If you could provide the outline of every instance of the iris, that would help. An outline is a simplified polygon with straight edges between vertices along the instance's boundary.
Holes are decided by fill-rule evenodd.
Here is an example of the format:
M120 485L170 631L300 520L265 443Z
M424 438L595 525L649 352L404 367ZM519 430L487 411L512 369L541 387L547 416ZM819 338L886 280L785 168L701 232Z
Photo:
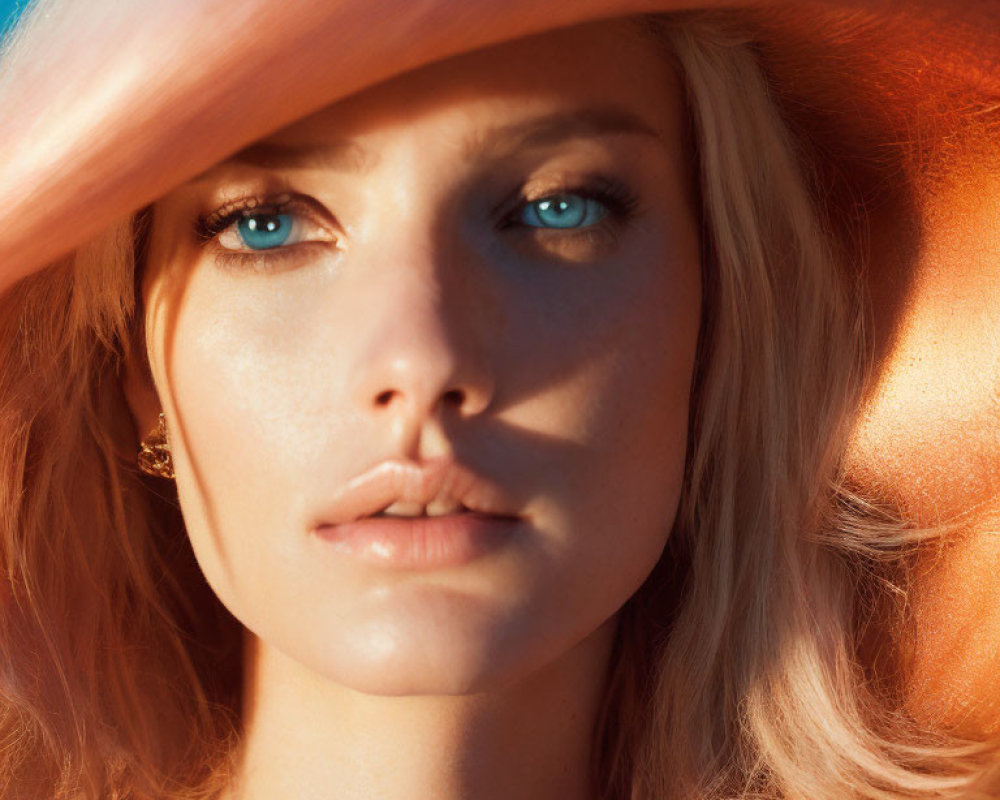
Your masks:
M283 245L290 237L294 218L289 214L257 214L243 217L238 224L239 235L246 246L255 250L271 249Z
M531 227L566 229L588 227L598 222L608 214L608 207L594 199L573 194L561 194L540 199L525 205L521 215L521 223Z

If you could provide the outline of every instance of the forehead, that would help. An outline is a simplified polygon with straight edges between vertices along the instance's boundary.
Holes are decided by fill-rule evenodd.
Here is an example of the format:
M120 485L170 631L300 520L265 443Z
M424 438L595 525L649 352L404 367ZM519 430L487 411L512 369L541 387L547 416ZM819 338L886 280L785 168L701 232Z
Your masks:
M284 145L306 144L331 139L347 139L369 134L389 133L425 123L469 128L497 126L508 122L563 111L566 121L575 111L582 111L581 128L643 126L669 141L683 110L680 85L664 46L634 18L591 23L533 36L439 62L408 73L336 103L273 134L266 142ZM364 159L359 150L353 156Z

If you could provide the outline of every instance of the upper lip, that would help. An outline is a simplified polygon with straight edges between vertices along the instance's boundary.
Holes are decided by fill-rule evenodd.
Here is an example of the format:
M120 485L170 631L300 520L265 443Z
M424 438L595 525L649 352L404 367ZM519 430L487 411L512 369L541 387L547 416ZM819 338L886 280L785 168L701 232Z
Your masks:
M320 517L315 527L348 523L376 514L397 501L407 501L427 505L436 499L453 499L467 510L490 515L515 516L513 500L501 487L479 476L469 468L449 458L442 458L418 463L402 459L386 460L350 479L337 490L331 503Z

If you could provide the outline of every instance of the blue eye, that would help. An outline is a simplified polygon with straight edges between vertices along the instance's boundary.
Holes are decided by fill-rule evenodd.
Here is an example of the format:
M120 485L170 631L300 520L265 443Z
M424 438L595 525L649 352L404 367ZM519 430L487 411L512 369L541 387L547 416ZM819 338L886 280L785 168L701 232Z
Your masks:
M238 221L237 228L241 240L248 247L254 250L264 250L279 247L287 241L291 235L293 224L293 216L289 214L252 214L243 217Z
M556 229L571 229L588 227L602 220L609 212L609 208L598 200L576 194L558 194L530 202L523 207L520 216L520 222L530 227Z

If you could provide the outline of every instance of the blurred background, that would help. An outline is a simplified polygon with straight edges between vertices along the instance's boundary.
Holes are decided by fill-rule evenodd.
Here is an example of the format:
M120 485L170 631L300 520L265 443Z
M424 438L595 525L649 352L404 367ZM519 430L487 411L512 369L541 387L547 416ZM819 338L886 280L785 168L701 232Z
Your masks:
M22 9L27 5L30 0L0 0L0 36L4 35L14 23Z

